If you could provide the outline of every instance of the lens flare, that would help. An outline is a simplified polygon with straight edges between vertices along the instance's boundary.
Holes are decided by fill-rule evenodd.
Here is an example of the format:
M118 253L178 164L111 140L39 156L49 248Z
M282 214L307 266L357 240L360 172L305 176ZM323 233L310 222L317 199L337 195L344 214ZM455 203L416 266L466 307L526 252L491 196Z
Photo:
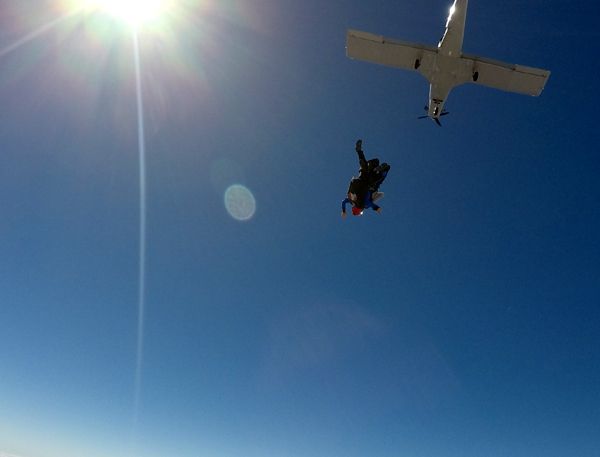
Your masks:
M228 188L225 193L225 206L230 215L235 219L239 221L247 221L252 218L256 210L256 201L251 191L243 185L235 184Z
M141 71L139 44L137 33L133 33L134 45L134 57L136 80L136 93L138 124L139 172L140 196L139 229L139 278L137 341L135 378L134 389L133 434L134 441L137 433L137 425L140 406L144 343L145 304L146 258L146 182L144 113L142 92Z
M86 9L103 11L119 19L132 26L136 27L159 18L166 10L168 2L165 0L85 0Z

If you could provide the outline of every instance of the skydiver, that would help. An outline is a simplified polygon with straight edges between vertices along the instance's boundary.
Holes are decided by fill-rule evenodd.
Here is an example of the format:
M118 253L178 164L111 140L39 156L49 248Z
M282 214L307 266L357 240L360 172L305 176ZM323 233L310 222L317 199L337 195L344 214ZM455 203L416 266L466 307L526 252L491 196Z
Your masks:
M383 196L383 192L379 192L379 188L385 179L390 168L389 164L385 163L380 164L379 159L375 158L367 161L362 150L362 140L358 139L355 145L355 149L358 155L360 167L359 176L351 179L347 194L347 198L342 201L342 217L346 217L346 206L349 202L352 207L352 214L356 216L361 215L365 208L371 208L378 213L382 210L375 202Z

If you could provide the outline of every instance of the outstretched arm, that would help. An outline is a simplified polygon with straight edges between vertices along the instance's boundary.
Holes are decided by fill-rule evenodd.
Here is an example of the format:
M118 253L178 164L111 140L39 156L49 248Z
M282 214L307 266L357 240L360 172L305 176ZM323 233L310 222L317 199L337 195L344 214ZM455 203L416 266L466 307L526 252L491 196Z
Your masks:
M347 198L342 201L342 217L345 217L346 215L346 205L351 202L349 198Z
M368 167L368 165L363 151L362 150L362 140L360 139L358 140L357 140L355 145L355 149L358 155L360 167L361 171L366 171Z

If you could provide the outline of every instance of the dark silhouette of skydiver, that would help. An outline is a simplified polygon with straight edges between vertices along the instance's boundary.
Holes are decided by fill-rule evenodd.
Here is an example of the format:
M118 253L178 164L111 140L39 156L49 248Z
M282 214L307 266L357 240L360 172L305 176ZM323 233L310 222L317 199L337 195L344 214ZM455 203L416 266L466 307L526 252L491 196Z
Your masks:
M357 153L360 167L359 172L359 176L351 179L347 193L347 197L342 201L342 217L346 217L346 205L351 203L352 209L352 214L356 216L361 215L365 208L370 208L379 213L382 209L374 202L383 196L383 192L379 192L379 188L385 179L390 168L390 165L386 163L380 163L378 157L367 161L362 148L362 139L356 141L355 149Z

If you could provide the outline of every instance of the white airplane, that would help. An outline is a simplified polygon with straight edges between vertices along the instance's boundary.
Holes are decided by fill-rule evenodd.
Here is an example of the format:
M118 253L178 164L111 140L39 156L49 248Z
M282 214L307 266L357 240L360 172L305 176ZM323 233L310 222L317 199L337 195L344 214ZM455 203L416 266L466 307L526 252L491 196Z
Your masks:
M441 126L439 117L449 113L443 107L452 88L464 83L470 82L506 91L538 96L542 91L550 74L547 70L505 63L486 58L463 54L462 48L468 0L455 0L449 12L444 35L436 47L389 39L382 36L355 30L348 30L346 47L348 57L403 69L414 70L422 74L430 83L429 101L426 107L427 115L422 117L429 117Z

